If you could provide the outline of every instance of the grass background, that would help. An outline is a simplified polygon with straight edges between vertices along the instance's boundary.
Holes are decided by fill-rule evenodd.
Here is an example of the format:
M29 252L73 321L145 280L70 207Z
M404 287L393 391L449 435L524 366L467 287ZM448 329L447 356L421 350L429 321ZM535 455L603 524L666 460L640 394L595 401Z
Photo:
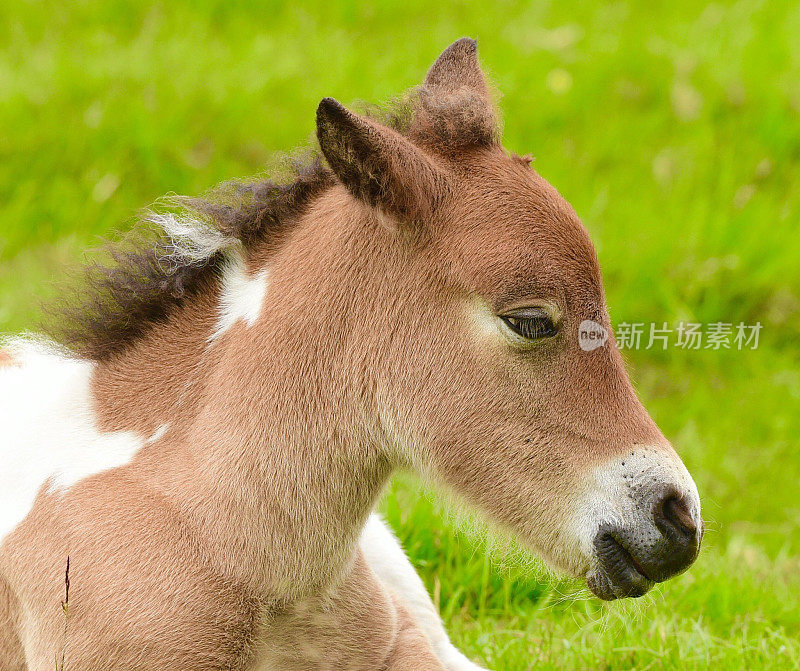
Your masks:
M406 478L397 481L383 507L430 587L457 644L476 660L495 669L797 668L800 664L800 453L800 355L800 38L800 4L777 1L697 2L456 2L441 6L428 0L288 3L201 0L194 2L28 2L8 0L0 6L0 332L31 328L63 265L73 263L104 234L129 226L136 211L166 192L198 193L225 179L259 172L273 150L287 150L310 136L316 104L325 95L345 101L385 99L418 82L441 49L462 34L479 38L483 63L501 90L507 147L536 155L536 168L574 204L598 246L613 322L762 322L761 344L756 351L639 351L630 353L631 373L647 406L680 452L699 485L708 526L704 550L693 570L635 602L600 604L577 586L531 570L501 542L448 517L437 497Z

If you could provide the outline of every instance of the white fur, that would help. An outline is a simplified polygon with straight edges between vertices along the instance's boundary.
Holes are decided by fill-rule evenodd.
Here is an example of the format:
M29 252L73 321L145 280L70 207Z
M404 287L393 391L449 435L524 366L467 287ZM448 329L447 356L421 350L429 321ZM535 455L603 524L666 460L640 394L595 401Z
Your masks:
M210 224L196 218L186 215L177 215L170 213L151 213L148 220L163 229L170 241L169 249L162 255L162 260L179 265L186 263L195 264L204 262L219 252L236 246L240 244L236 238L226 235Z
M481 671L479 667L467 659L450 641L441 621L421 579L412 566L395 536L385 523L374 513L369 518L360 538L360 547L371 568L379 578L399 595L412 613L417 624L427 636L437 656L448 671Z
M162 439L168 431L170 427L170 423L166 423L159 426L156 430L144 443L148 444L154 443Z
M672 450L658 446L636 445L630 448L624 456L613 459L597 468L589 477L585 494L575 516L573 526L576 539L584 556L589 558L594 554L593 541L600 526L604 524L640 528L645 536L649 534L656 537L657 533L652 524L652 509L653 497L666 486L671 486L686 500L691 514L699 529L701 525L701 509L699 496L695 483L682 462Z
M245 263L240 253L231 253L224 263L222 274L222 285L217 324L213 333L210 337L209 342L215 340L241 319L249 326L252 326L259 317L267 290L268 280L268 270L265 268L252 275L248 274Z
M18 342L4 345L15 360L15 364L0 369L0 541L26 517L39 493L51 494L64 491L86 477L127 463L146 442L143 438L131 432L102 433L97 429L90 394L91 363L64 357L53 348L34 342Z

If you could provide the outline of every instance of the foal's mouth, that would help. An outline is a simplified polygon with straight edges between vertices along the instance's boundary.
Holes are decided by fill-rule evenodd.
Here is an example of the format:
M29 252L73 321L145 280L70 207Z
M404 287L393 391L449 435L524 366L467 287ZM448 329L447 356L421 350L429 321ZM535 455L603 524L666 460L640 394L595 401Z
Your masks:
M597 553L598 565L587 577L587 585L594 595L603 600L611 600L628 597L638 597L644 595L656 582L647 576L641 565L621 543L614 538L612 534L607 533L595 539L595 548Z

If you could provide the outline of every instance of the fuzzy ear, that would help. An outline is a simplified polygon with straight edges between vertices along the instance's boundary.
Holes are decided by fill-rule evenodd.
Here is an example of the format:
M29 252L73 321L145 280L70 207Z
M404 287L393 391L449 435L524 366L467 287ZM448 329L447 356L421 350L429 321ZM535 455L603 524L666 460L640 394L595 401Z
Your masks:
M440 55L429 70L424 83L425 89L443 94L453 93L464 87L484 98L487 103L491 103L487 85L477 57L477 42L470 38L461 38L446 48Z
M334 173L353 195L395 217L405 220L423 220L429 216L445 192L446 182L444 175L425 153L397 132L351 112L334 99L324 98L317 108L317 136L323 153Z
M476 40L468 38L461 38L446 48L430 68L420 92L422 107L420 121L428 135L446 148L451 149L467 145L488 145L497 141L499 134L499 126L490 91L478 60Z

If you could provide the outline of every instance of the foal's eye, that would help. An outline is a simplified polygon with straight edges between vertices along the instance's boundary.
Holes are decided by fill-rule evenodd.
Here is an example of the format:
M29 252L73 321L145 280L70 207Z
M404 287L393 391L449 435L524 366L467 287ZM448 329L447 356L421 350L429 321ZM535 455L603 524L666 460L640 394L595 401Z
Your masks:
M558 328L551 315L547 310L541 307L531 307L519 309L501 316L503 320L511 330L520 336L528 340L534 340L552 337L558 333Z

